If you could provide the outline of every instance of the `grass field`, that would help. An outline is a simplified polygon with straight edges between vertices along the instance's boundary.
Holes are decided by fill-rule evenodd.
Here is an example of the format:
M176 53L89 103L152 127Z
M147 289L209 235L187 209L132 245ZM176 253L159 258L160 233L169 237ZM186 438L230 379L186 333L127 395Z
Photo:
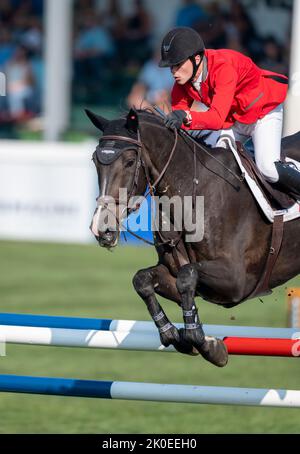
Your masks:
M110 253L94 245L89 246L2 242L0 246L0 291L1 301L0 312L11 312L144 320L149 318L146 308L133 289L131 279L137 269L155 264L156 257L153 248L121 247ZM300 433L300 409L283 409L156 403L10 394L0 394L1 433L188 433ZM300 389L300 363L297 358L230 357L229 365L219 370L202 359L178 354L168 354L45 347L7 345L6 357L1 357L1 373L93 379L231 386ZM286 326L285 286L275 291L273 296L263 298L263 302L256 299L229 310L198 300L199 312L204 323L267 326ZM174 321L181 321L181 311L172 303L165 301L164 308ZM288 285L300 285L300 278L292 280Z

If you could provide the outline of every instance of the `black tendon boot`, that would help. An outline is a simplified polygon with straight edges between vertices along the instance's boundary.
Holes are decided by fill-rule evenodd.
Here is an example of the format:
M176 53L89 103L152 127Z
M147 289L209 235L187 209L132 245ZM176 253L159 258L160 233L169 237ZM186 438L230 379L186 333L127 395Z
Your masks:
M292 163L284 163L280 161L276 162L275 161L275 165L279 175L279 179L278 183L288 190L289 191L294 193L300 197L300 171L298 171Z

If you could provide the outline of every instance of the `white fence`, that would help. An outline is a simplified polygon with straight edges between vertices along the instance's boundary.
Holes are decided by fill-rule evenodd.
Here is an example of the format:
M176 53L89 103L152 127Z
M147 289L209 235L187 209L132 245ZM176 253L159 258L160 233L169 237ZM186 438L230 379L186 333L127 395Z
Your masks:
M92 215L95 208L95 199L98 193L96 172L91 157L96 145L93 141L79 144L69 143L30 142L12 141L0 141L0 238L9 239L83 243L93 241L93 237L89 229Z

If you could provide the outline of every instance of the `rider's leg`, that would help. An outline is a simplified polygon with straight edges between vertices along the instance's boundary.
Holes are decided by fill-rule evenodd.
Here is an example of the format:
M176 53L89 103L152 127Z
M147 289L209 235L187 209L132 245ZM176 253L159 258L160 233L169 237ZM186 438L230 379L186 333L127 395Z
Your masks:
M255 154L255 160L258 167L261 172L267 180L273 183L277 182L280 179L274 162L280 161L281 153L282 125L283 127L283 106L279 105L264 117L256 122L251 135L254 144Z
M300 194L300 172L295 169L294 166L281 162L281 144L282 134L283 112L283 106L281 104L263 118L257 122L253 131L252 137L255 149L255 159L259 169L269 182L278 182L287 189Z

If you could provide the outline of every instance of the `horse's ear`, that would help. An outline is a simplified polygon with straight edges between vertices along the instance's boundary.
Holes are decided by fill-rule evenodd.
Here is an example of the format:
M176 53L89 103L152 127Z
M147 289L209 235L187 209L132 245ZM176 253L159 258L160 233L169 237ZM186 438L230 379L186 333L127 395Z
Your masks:
M137 133L138 129L138 115L135 109L131 108L127 116L126 124L126 128L130 131Z
M106 127L108 126L109 122L110 121L101 116L94 113L87 109L85 109L85 112L86 114L94 125L103 132Z

